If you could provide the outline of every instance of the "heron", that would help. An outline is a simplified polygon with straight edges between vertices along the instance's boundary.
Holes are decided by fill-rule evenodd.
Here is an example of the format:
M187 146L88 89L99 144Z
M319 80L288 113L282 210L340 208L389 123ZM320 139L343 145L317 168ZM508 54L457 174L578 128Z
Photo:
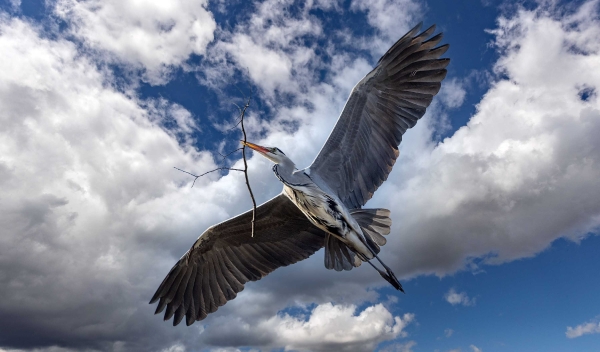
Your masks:
M247 282L259 280L276 269L306 259L320 249L325 248L324 263L326 268L338 271L351 270L366 262L397 290L405 292L394 273L378 256L391 227L390 211L386 209L368 209L362 208L388 176L399 154L398 148L404 133L415 125L440 89L447 72L448 58L440 58L450 45L437 46L442 38L442 33L433 36L435 25L419 33L422 24L418 24L393 44L379 60L375 68L354 87L332 132L311 165L304 169L297 169L294 163L281 149L244 142L245 146L274 163L273 172L283 185L283 192L256 208L254 233L251 237L251 210L208 228L170 270L149 303L158 302L155 315L165 310L164 321L173 319L173 326L178 325L185 316L187 326L205 318L238 294Z

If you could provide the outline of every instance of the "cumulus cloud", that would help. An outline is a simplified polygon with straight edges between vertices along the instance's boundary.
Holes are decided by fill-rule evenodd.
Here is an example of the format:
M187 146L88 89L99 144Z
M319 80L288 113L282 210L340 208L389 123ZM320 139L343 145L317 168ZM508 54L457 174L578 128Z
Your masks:
M350 351L363 350L373 350L380 342L406 336L405 327L414 320L414 315L407 313L401 317L392 315L383 305L379 304L368 307L358 314L356 305L335 305L331 303L318 305L306 316L299 315L279 314L252 324L243 323L239 320L233 320L226 326L220 326L207 331L208 336L204 341L212 345L230 346L232 337L244 335L246 343L260 347L283 347L287 350L312 351L346 350Z
M172 117L180 127L176 130L184 141L192 129L188 113L182 107L169 104L143 102L112 88L110 77L79 52L75 44L66 40L45 38L36 27L22 20L0 17L0 49L5 63L0 68L0 186L2 190L0 205L3 255L1 259L0 312L1 346L41 347L67 343L67 347L114 349L144 334L144 339L160 345L159 340L174 340L183 333L154 324L148 325L149 311L146 303L153 287L174 260L164 248L165 241L171 243L175 255L180 255L197 234L195 229L207 226L220 217L230 215L215 203L210 204L212 219L197 214L207 213L207 203L193 201L196 195L181 187L187 179L171 169L173 165L189 168L215 166L211 156L180 144L170 131L163 126L162 119ZM227 191L206 194L220 197L228 193L235 198L236 187L226 187ZM210 181L201 179L200 188Z
M298 94L308 82L313 82L315 75L310 71L319 65L314 48L304 44L307 38L316 38L323 35L321 21L315 16L310 14L310 10L319 6L319 2L298 4L293 0L280 1L268 0L253 4L255 10L247 21L240 23L230 31L222 31L220 40L211 47L207 62L202 67L201 73L203 82L213 85L234 81L233 77L240 71L248 76L251 82L261 89L266 98L273 98L276 93ZM293 5L299 11L291 11Z
M379 31L379 35L369 39L366 45L377 55L383 54L393 42L402 36L406 31L419 22L423 11L423 5L419 2L411 0L353 0L350 7L355 11L361 11L366 13L368 23Z
M456 78L450 78L452 79L445 80L443 85L438 94L438 97L444 105L450 108L455 108L461 106L463 103L466 95L466 91L463 83Z
M216 23L211 13L206 9L207 1L191 1L177 0L164 2L158 1L111 0L107 1L90 0L86 1L58 0L53 11L61 18L69 24L71 33L81 40L86 46L99 51L108 59L127 64L144 71L146 80L155 84L164 83L168 78L168 74L174 66L182 65L192 54L203 55L208 44L213 40Z
M472 352L482 352L482 349L481 349L476 346L472 344L469 346Z
M600 324L599 319L594 319L594 320L584 323L578 325L574 327L568 326L566 332L566 336L571 339L575 338L580 337L586 334L593 334L600 333Z
M453 335L454 331L453 329L447 328L449 329L445 329L444 332L445 337L449 338L450 337Z
M447 302L454 306L454 305L458 305L469 306L475 305L475 298L469 298L466 292L457 293L453 287L445 294L444 298ZM446 337L450 337L454 331L448 328L445 332Z

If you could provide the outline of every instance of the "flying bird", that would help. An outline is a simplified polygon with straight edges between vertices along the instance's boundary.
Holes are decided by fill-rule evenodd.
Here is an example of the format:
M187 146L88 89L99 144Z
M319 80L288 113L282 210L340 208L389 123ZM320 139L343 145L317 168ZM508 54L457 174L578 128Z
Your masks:
M420 34L421 23L397 41L380 59L375 68L355 86L330 136L312 164L307 169L297 170L294 163L278 147L267 147L245 142L246 146L275 163L272 170L283 185L283 192L256 208L255 235L251 236L252 210L210 227L197 240L169 272L149 303L157 302L156 315L166 309L163 320L173 319L173 325L179 324L185 315L187 325L204 319L242 291L246 282L258 280L278 268L306 259L321 248L325 246L325 268L337 270L350 270L366 262L397 290L403 291L402 286L390 268L379 259L378 255L391 226L390 211L386 209L365 209L361 208L387 178L399 154L398 147L406 130L413 127L423 115L441 86L450 59L439 57L447 51L448 45L436 46L442 39L441 33L431 37L435 29L434 25ZM382 270L372 260L379 262Z

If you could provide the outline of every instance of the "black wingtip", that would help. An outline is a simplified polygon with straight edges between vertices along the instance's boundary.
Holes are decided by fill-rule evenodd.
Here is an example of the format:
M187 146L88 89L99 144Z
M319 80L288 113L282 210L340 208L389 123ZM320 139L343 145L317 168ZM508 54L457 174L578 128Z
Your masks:
M173 326L177 326L182 320L185 315L185 310L183 305L180 305L177 309L174 314L173 321Z
M415 38L420 38L418 39L422 40L432 35L435 30L436 26L435 23L428 28L417 35L416 34ZM421 23L422 25L422 22Z
M413 32L417 32L421 29L423 25L423 21L420 22L411 29L408 33ZM435 26L435 25L436 24L432 25Z
M159 304L157 306L154 314L158 314L162 312L167 304L165 299L161 299L159 302Z
M160 287L158 288L154 294L149 302L149 304L153 304L158 301L158 300L160 297Z

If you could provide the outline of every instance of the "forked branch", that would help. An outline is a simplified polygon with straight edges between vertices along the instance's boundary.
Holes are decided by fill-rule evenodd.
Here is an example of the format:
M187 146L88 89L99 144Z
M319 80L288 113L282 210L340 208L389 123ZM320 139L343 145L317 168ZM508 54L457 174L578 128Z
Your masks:
M247 98L246 103L243 108L238 108L240 112L240 122L241 128L243 135L243 141L242 153L244 165L244 171L245 179L250 196L252 200L253 206L253 210L251 224L251 236L254 236L255 223L256 209L256 202L250 185L248 175L248 171L247 173L248 167L246 157L246 149L247 137L244 125L244 118L246 110L250 103L250 98Z
M246 156L246 148L247 136L244 125L244 121L245 113L250 103L250 97L248 97L243 107L241 107L234 103L239 111L239 117L234 127L241 126L243 137L242 144L243 142L243 147L237 149L225 155L220 154L223 159L237 151L242 150L242 154L244 166L244 169L221 167L208 171L199 175L174 167L176 169L195 177L191 187L193 187L198 178L210 173L222 170L226 170L239 171L244 173L246 184L253 204L251 226L251 236L254 236L256 213L256 201L251 188L248 175L248 166Z

